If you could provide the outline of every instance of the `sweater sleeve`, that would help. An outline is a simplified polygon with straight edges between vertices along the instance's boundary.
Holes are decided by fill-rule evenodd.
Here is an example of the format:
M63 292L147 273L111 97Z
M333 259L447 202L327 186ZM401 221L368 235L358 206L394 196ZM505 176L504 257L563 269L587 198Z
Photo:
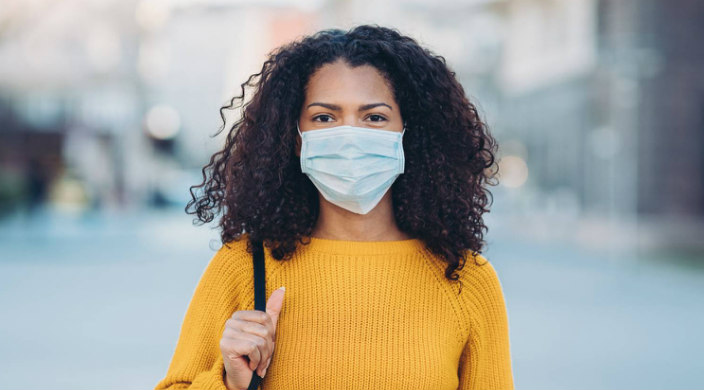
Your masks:
M464 282L463 293L468 293L468 307L471 315L470 328L470 334L462 352L458 369L459 381L459 390L514 390L509 338L508 316L501 285L495 269L485 258L479 257L485 261L483 265L477 266L468 261L466 265L469 269L469 278Z
M223 246L213 257L199 280L187 309L181 328L177 344L166 375L153 390L198 389L227 390L224 381L225 368L219 345L226 320L237 310L239 310L237 301L238 295L237 290L242 287L244 271L235 265L243 262L236 259L240 251L233 251Z

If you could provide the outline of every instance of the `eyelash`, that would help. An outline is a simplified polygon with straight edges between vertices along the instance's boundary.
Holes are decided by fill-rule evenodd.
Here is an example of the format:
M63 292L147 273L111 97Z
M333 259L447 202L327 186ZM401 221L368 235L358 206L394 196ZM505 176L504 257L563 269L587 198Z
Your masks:
M371 117L377 117L381 118L381 120L373 121L374 122L379 122L386 121L387 119L381 115L377 114L372 114L368 116ZM326 114L322 114L315 116L312 118L315 122L317 118L324 117L330 117L330 115Z

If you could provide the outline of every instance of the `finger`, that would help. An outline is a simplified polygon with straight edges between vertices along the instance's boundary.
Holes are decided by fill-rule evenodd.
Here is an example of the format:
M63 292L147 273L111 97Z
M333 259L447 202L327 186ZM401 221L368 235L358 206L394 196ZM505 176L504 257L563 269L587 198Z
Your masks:
M250 360L250 368L251 366L251 359L259 357L259 351L255 342L245 338L229 338L223 337L220 341L220 347L224 357L232 361L233 361L240 357L247 356Z
M271 359L271 355L267 358L262 360L258 366L257 368L257 372L260 377L264 376L267 369L270 361Z
M260 363L258 371L260 377L263 377L266 373L267 370L269 366L274 352L273 351L275 350L272 350L271 354L269 354L268 358L265 359L265 362L261 363Z
M256 344L261 356L261 360L258 366L262 366L265 360L270 357L274 350L274 341L269 337L262 337L249 333L230 328L227 328L223 333L222 337L226 338L239 339L249 340Z
M262 350L262 354L266 351L267 355L268 353L273 350L273 341L271 341L270 337L263 337L228 327L224 331L222 337L236 339L240 338L250 340L254 342L258 342L256 338L264 339L266 347L266 350Z
M257 310L241 310L236 312L229 318L237 320L251 321L260 323L264 324L269 320L269 316L267 316L265 311Z
M249 342L254 346L251 353L246 355L249 359L249 368L253 371L256 369L261 359L261 350L260 350L258 345L254 342Z
M271 342L275 341L269 327L261 324L257 322L241 320L233 319L228 319L225 324L225 329L233 329L231 330L247 333L254 334L261 337L266 339Z
M280 313L282 309L283 301L284 299L285 287L281 287L272 293L266 305L266 312L271 318L273 324L273 328L276 329L276 327Z
M268 330L269 336L272 342L274 341L275 327L269 314L263 311L257 310L253 310L251 311L239 311L233 314L231 318L226 321L226 326L230 325L237 329L241 329L243 323L239 321L258 323L263 325Z
M251 310L249 311L239 311L233 314L231 319L236 320L254 322L259 323L267 327L270 331L273 337L276 327L272 320L271 316L267 312L259 310Z
M257 354L248 355L250 362L249 366L253 371L260 368L264 365L266 361L271 355L273 343L269 342L265 339L255 335L247 333L239 333L238 338L249 341L256 346Z
M265 375L268 368L270 364L271 360L271 355L267 360L261 373L259 376L262 377Z

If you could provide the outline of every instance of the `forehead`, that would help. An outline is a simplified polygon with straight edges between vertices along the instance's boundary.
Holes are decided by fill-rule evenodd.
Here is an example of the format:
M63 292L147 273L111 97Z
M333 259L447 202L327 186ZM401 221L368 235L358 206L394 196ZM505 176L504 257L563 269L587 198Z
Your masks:
M362 65L353 68L343 61L339 60L322 66L309 78L306 90L306 100L363 100L378 99L393 100L393 95L390 84L377 69L370 65Z

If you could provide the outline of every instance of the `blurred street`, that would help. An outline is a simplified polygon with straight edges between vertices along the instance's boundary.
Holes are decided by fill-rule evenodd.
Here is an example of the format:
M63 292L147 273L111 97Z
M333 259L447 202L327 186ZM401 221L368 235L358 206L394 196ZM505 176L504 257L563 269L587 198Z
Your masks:
M165 374L176 343L185 310L200 276L218 245L216 231L209 226L195 227L180 209L115 215L103 214L73 217L45 211L33 218L11 218L0 223L0 301L4 320L0 324L0 387L6 389L151 389ZM491 217L486 254L499 273L507 301L516 389L583 389L587 388L690 389L702 386L704 338L699 335L704 326L704 263L653 255L612 257L563 242L532 242L514 231L501 219Z

